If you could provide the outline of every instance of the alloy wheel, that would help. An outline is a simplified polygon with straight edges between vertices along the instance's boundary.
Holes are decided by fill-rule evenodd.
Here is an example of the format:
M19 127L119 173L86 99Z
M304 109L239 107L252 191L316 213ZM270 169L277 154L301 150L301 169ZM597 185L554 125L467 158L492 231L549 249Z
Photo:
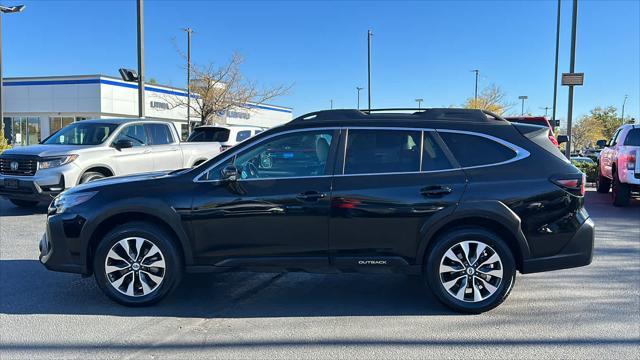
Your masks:
M110 249L105 260L105 272L107 279L111 286L124 295L134 297L138 297L147 295L158 289L165 276L166 268L164 256L159 248L149 240L139 237L130 237L117 241Z
M458 300L466 302L479 302L488 298L498 290L503 278L503 267L501 258L493 248L481 241L462 241L450 247L444 254L440 262L439 271L441 284L449 294Z

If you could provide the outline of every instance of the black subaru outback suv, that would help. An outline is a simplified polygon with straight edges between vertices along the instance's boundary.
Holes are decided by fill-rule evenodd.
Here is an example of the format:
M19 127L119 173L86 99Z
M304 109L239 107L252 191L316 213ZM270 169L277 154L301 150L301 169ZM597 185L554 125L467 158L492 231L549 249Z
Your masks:
M585 179L582 173L569 163L548 139L548 129L532 125L513 124L487 111L458 109L429 109L408 113L381 111L333 110L308 114L265 132L226 151L197 168L100 180L73 188L58 196L49 207L46 233L40 243L40 260L49 270L94 274L99 287L112 299L124 305L140 306L155 303L175 289L184 272L220 272L236 270L277 272L298 271L325 273L356 272L421 274L441 302L455 310L476 313L490 310L504 301L514 285L516 270L523 274L589 265L593 255L594 225L583 205Z

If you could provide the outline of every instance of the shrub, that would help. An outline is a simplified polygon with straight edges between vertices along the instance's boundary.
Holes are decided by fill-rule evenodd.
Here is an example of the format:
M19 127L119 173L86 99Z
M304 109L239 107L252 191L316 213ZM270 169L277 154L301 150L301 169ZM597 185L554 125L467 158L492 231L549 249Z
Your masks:
M586 174L587 182L594 182L596 181L597 173L597 164L595 163L589 163L573 161L573 165L575 166L581 171Z

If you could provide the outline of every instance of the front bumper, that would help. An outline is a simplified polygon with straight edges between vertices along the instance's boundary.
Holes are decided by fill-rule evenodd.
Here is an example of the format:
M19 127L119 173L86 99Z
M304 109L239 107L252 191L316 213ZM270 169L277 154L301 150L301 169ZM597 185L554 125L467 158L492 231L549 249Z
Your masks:
M68 214L64 214L49 216L47 222L46 231L39 243L40 256L39 257L40 262L48 269L54 271L77 273L88 275L89 273L88 267L83 262L84 257L81 254L81 242L80 235L85 224L85 219L75 214Z
M9 199L16 199L20 200L49 202L66 188L76 185L80 170L74 163L56 168L48 169L40 169L32 176L0 175L0 195Z
M589 265L592 261L595 233L595 224L589 217L580 227L566 246L556 255L546 257L527 259L523 261L521 273L525 274L571 268Z

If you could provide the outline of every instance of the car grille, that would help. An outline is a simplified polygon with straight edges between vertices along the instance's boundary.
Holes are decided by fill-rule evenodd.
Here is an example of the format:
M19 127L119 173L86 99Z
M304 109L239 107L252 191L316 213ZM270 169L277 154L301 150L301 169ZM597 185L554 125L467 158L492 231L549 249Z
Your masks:
M0 157L0 174L5 175L10 175L31 176L35 174L37 170L38 162L38 157ZM17 168L14 164L12 169L12 163L17 163Z

